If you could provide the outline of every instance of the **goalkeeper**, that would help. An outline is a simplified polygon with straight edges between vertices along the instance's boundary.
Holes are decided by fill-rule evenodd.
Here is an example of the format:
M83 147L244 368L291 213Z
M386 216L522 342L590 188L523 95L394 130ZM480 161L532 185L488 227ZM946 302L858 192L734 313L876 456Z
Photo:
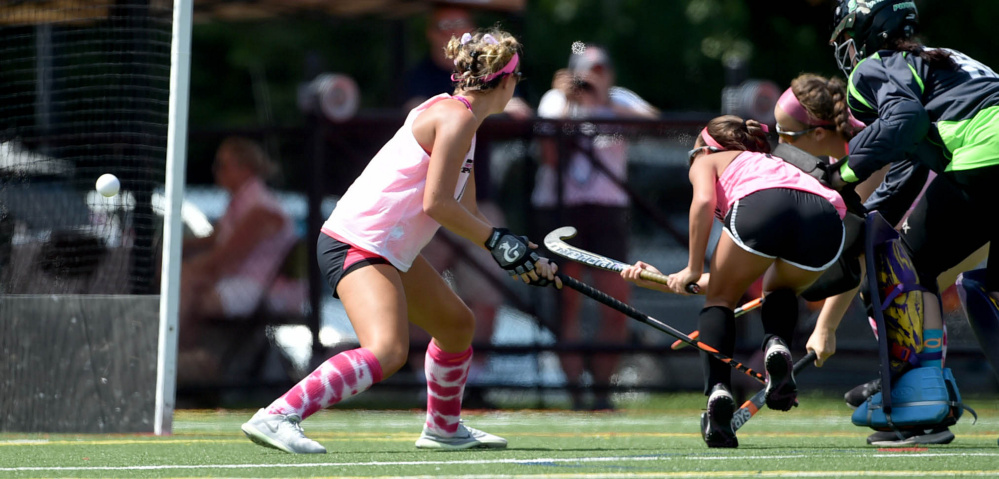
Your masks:
M919 25L916 8L912 1L893 0L878 2L842 0L835 14L836 27L831 38L839 65L849 77L849 103L855 115L869 125L850 141L850 156L831 171L829 183L839 188L862 180L886 164L912 158L935 171L940 177L931 183L900 228L901 237L911 253L921 286L927 290L922 296L924 307L924 336L928 347L941 344L942 323L937 281L938 276L999 235L999 228L994 221L980 221L980 213L999 204L999 138L992 134L999 123L999 75L986 66L955 50L925 47L913 38ZM992 304L999 299L999 261L991 252L983 283ZM968 317L972 324L997 321L993 309ZM998 338L978 335L984 351L994 349ZM938 361L942 353L932 357L924 348L924 362ZM974 327L976 331L996 329Z

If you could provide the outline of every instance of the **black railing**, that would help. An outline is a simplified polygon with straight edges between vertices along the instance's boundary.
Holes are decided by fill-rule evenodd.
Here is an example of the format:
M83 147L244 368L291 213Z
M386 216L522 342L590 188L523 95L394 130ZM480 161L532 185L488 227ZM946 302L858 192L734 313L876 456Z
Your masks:
M671 257L686 259L687 211L691 195L685 153L711 114L673 114L657 120L607 120L599 121L541 120L519 121L501 117L486 120L477 136L477 182L488 182L478 190L491 200L501 201L511 223L532 216L528 187L519 184L510 194L507 183L529 183L539 156L536 152L537 141L557 141L560 160L573 151L572 139L581 136L614 135L630 140L629 177L618 183L632 201L633 232L643 245L638 258L615 258L624 261L656 257L666 268ZM380 147L403 125L404 117L396 114L364 113L344 123L335 123L312 117L304 129L260 130L236 132L290 146L281 158L285 164L294 163L288 182L304 190L308 199L307 236L310 304L319 305L328 300L329 292L315 262L315 239L327 213L321 209L323 198L340 196ZM693 379L689 381L634 381L624 385L594 384L590 390L661 391L700 387L698 353L692 348L676 352L668 348L673 338L657 332L651 338L637 325L628 344L572 343L560 341L524 344L475 344L476 353L498 356L530 356L536 358L543 354L597 354L650 355L658 362L680 361ZM840 390L844 385L863 382L876 374L875 346L861 308L853 308L840 329L838 354L826 371L835 371L837 377L811 383L815 386ZM699 298L683 298L636 289L629 303L683 331L695 330ZM535 319L536 328L557 324L557 309L538 307L535 289L498 279L483 269L482 276L505 297L505 305ZM230 378L218 383L179 387L179 394L213 391L272 391L289 387L299 370L285 379ZM320 342L321 307L313 306L305 317L290 319L308 326L312 335L312 368L336 351L357 346L345 342L328 348ZM474 382L470 389L548 390L573 388L578 386L508 381ZM951 355L955 364L973 365L978 354L973 338L952 335ZM738 357L750 357L756 348L752 318L739 322L744 333ZM378 388L423 388L417 378L403 375ZM228 131L192 131L192 143L216 141ZM445 237L457 255L468 254L455 241ZM802 330L814 319L814 311L802 314ZM602 163L594 160L592 152L583 150L594 168L603 169ZM490 178L496 164L506 173L503 178ZM412 352L418 355L427 345L413 343ZM809 331L804 331L796 349L801 350ZM474 261L466 262L474 267L485 268ZM811 371L808 376L820 376L823 372ZM480 175L480 160L486 167Z

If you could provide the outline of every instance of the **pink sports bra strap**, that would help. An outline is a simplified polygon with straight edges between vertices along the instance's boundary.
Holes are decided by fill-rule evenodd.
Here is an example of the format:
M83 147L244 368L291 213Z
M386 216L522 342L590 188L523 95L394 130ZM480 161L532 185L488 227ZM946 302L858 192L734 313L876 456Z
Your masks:
M464 97L455 95L455 96L450 97L452 98L460 101L465 105L468 110L472 110L472 108L469 101Z

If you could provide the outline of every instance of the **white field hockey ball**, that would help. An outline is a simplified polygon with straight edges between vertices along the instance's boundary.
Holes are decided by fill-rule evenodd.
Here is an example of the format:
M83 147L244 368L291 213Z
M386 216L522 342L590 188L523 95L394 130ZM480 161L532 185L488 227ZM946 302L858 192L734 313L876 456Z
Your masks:
M114 174L103 174L96 180L96 190L102 195L106 197L112 197L119 193L120 185L120 181Z

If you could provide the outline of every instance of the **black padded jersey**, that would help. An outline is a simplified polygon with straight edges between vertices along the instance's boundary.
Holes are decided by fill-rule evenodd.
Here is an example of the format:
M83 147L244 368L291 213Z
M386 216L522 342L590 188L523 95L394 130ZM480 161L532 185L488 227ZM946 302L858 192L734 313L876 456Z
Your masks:
M885 164L901 161L909 156L939 172L944 172L950 160L950 154L945 148L935 125L938 121L957 121L969 119L985 108L999 105L999 76L992 69L957 51L946 49L956 65L955 69L934 68L920 57L911 53L886 50L878 52L863 60L855 67L848 80L848 103L857 118L869 125L850 141L848 165L853 174L844 171L844 179L851 182L864 179Z

